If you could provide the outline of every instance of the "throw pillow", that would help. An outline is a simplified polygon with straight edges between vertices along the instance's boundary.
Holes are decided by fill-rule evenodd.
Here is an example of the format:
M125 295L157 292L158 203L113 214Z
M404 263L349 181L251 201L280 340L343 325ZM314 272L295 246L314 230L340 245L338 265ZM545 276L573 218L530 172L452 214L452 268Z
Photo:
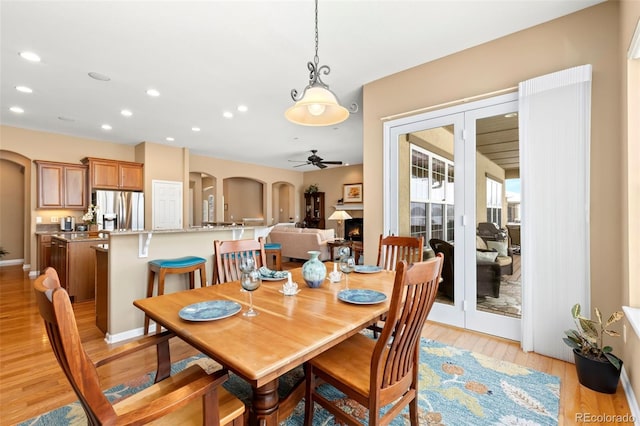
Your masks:
M496 259L498 255L498 251L485 251L487 252L480 251L476 251L476 257L477 261L495 262Z
M504 257L508 256L508 252L507 249L508 249L506 241L487 241L486 243L489 249L495 249L498 253L499 256L504 256Z

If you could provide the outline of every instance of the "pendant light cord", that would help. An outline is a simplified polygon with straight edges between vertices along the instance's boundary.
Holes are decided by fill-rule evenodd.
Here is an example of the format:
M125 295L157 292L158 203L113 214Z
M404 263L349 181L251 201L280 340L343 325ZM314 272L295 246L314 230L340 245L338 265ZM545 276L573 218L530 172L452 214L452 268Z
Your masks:
M319 62L318 49L319 42L318 21L318 0L315 0L315 51L314 62L317 70Z

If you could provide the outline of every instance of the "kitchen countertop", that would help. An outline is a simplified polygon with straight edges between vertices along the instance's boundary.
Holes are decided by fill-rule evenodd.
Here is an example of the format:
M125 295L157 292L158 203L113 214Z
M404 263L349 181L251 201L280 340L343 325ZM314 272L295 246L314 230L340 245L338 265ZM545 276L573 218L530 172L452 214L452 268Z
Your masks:
M116 230L108 232L113 236L122 235L130 235L154 233L154 234L163 233L176 233L207 232L225 230L245 230L250 229L263 228L263 226L252 226L232 225L230 226L215 226L193 227L181 229L173 229L151 230L140 230L136 231L128 230Z
M109 244L98 244L94 246L91 247L97 251L102 252L108 252L109 248Z
M67 233L63 233L51 234L52 238L59 239L68 242L91 241L107 241L107 233L100 233L98 237L90 237L88 233L84 232L75 232L73 233L69 232Z

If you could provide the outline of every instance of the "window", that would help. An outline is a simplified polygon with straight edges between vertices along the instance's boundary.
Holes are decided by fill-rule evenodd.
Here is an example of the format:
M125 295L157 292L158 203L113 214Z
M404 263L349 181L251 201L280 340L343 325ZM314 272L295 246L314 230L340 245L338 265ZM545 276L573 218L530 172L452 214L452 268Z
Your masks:
M487 222L492 222L501 227L502 213L502 183L487 176L486 183L487 207Z
M415 145L411 145L411 191L410 195L411 207L411 235L418 237L422 236L426 246L430 238L436 238L448 241L453 241L454 235L453 231L454 225L453 215L454 211L454 167L453 162Z

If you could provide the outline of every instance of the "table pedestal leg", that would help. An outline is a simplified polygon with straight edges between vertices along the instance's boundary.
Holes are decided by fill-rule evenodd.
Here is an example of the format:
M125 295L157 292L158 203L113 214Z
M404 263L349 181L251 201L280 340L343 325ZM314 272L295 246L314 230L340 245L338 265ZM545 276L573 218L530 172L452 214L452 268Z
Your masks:
M278 426L278 405L279 401L278 390L278 379L273 380L275 381L270 382L259 388L254 388L253 390L252 407L249 424L252 426Z

